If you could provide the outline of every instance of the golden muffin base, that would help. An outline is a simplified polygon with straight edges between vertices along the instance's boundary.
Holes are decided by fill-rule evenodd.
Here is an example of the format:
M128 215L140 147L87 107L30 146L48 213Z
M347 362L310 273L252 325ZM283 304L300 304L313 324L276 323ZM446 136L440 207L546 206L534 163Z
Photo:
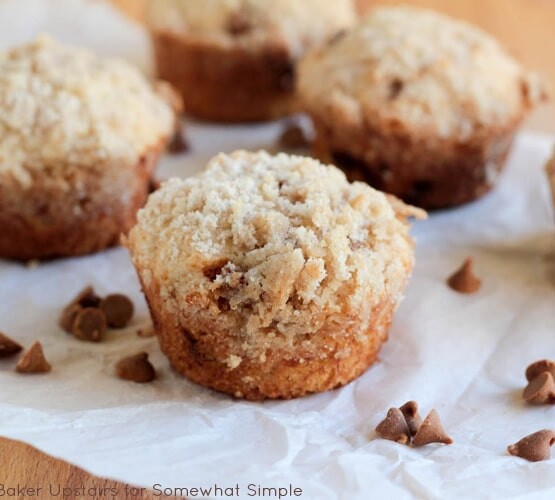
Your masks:
M269 120L293 113L295 104L293 62L285 49L267 49L256 53L248 51L240 47L226 48L192 39L186 39L170 33L153 32L152 37L158 74L160 78L169 82L180 92L186 105L187 113L204 120L222 122L248 122Z
M316 131L316 137L313 147L315 156L322 161L332 163L344 170L350 180L363 180L378 189L397 196L407 203L426 209L438 209L456 206L478 199L492 189L505 165L519 122L513 123L502 129L489 129L468 142L439 141L432 137L428 139L416 138L401 130L388 129L343 127L336 123L331 126L319 117L312 115Z
M153 278L147 286L143 281L142 288L148 303L157 336L162 350L175 370L194 382L218 391L249 400L278 399L289 399L340 387L355 379L367 370L377 358L381 346L387 339L393 313L398 303L386 296L372 311L372 322L365 331L361 331L361 322L357 316L338 315L328 318L321 329L311 334L298 336L289 350L265 350L265 360L244 358L236 368L230 368L225 361L230 355L239 351L244 340L238 332L231 332L220 328L217 316L207 320L206 315L198 314L198 309L207 305L187 303L178 315L167 307L157 282ZM302 343L310 340L309 348Z
M80 169L83 176L79 182L82 186L79 192L74 186L64 190L58 182L44 182L48 177L47 173L40 179L34 179L31 187L27 189L0 180L0 258L19 260L44 259L84 255L96 252L119 243L121 234L126 232L136 223L136 213L144 204L149 194L150 180L163 148L162 144L144 154L134 168L124 169L110 168L108 172L99 173ZM105 191L116 185L127 193L127 201ZM65 180L71 185L73 181L71 177Z

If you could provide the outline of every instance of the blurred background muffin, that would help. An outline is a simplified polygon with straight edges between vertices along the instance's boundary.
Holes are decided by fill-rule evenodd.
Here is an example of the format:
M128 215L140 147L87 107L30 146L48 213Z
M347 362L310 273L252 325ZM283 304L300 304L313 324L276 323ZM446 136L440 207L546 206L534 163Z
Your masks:
M374 10L355 28L322 48L311 51L301 63L299 70L299 89L301 105L312 117L316 130L315 153L319 158L343 167L355 178L363 178L376 187L425 208L439 208L461 204L479 197L491 188L504 164L516 129L531 109L547 97L545 87L537 76L526 71L491 37L475 27L429 10L406 7L383 7Z
M296 61L310 48L321 45L340 31L353 25L356 19L353 0L206 0L200 1L180 0L153 0L147 3L146 21L152 35L158 76L172 83L183 95L189 113L203 119L228 122L254 121L270 119L291 113L295 108L295 83Z
M88 51L60 44L48 37L41 37L35 41L0 53L0 258L28 259L80 255L96 251L119 242L120 234L125 232L134 224L136 212L143 204L148 196L150 180L158 158L175 128L178 98L167 84L149 82L136 68L120 60L100 58Z
M555 82L555 61L546 47L546 40L550 40L555 22L555 2L540 0L452 0L448 1L442 0L356 0L359 13L363 14L373 7L385 5L410 5L433 9L479 26L497 38L527 67L535 68L551 82ZM551 102L537 109L526 122L526 126L531 129L555 132L555 101ZM145 23L147 0L110 0L136 21Z

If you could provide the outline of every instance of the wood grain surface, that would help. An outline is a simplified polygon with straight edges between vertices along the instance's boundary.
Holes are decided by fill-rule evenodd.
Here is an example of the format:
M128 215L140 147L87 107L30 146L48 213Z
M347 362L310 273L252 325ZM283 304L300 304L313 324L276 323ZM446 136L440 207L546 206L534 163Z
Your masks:
M542 72L550 82L555 82L555 60L550 49L554 40L555 12L555 0L405 0L401 2L392 0L358 0L362 11L373 5L382 4L413 4L436 9L477 24L496 36L516 55L528 66ZM75 488L116 488L120 494L117 498L125 498L125 484L92 476L85 471L69 464L47 456L35 449L21 443L0 438L0 483L8 487L23 484L41 486L52 484ZM550 104L537 111L526 124L527 128L551 133L555 133L555 106ZM144 0L112 0L138 21L142 21ZM155 498L151 492L143 490L142 494L126 497L130 499L140 498L147 499ZM33 498L32 496L18 496L14 498ZM50 498L47 496L33 497L36 498Z
M53 458L26 444L12 440L0 438L0 498L19 499L38 499L61 498L67 500L79 498L107 499L111 498L135 500L150 500L158 497L151 491L145 488L136 487L112 480L95 477L80 468L63 461ZM176 499L177 497L163 496L167 499Z

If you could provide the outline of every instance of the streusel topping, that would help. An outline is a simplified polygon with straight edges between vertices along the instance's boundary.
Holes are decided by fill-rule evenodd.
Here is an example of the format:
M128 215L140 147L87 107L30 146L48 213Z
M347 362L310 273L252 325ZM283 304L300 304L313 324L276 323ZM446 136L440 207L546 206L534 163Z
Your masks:
M153 90L153 86L134 68L123 61L98 58L88 51L62 45L47 37L40 37L35 41L0 54L0 174L10 174L23 184L30 184L33 170L56 172L67 167L102 168L107 165L133 165L148 148L156 146L162 138L171 134L176 116L167 97Z
M307 47L322 42L335 33L353 25L357 19L353 0L204 0L200 1L164 0L150 0L147 19L151 28L155 30L166 31L223 44L238 44L250 50L257 50L260 46L276 45L288 47L293 56L300 56Z
M244 317L244 332L252 332L270 326L283 333L305 333L317 330L324 316L336 313L360 315L384 299L397 301L404 287L412 261L412 245L404 218L396 214L386 196L363 183L350 184L340 170L305 157L238 151L229 155L221 154L211 160L203 173L188 179L171 179L150 197L146 207L138 213L139 224L130 232L128 244L143 281L148 287L153 277L162 282L162 297L179 297L179 303L187 303L189 297L222 298L228 305L230 314Z
M313 52L301 63L299 83L300 91L308 109L330 113L338 118L355 124L368 123L382 130L386 127L403 128L418 136L434 135L463 141L484 127L506 127L513 121L518 121L526 110L545 97L545 90L537 77L524 70L501 46L494 38L477 28L435 12L411 7L384 7L375 9L358 27L319 50Z

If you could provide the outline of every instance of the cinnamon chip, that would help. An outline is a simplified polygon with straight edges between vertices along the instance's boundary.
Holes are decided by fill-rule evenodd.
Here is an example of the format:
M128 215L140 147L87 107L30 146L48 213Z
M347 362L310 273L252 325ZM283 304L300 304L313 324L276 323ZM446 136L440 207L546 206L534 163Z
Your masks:
M122 328L126 326L133 316L134 308L132 301L126 296L122 294L111 294L102 299L100 304L100 308L104 313L106 317L107 323L110 327L117 328Z
M75 304L70 304L64 308L60 317L59 324L65 332L71 333L75 319L77 315L83 308L79 303L73 303Z
M535 362L529 365L526 370L525 375L527 380L530 381L537 377L537 376L543 372L550 372L555 380L555 362L547 359L543 359Z
M184 153L189 151L189 145L184 136L184 134L181 126L178 126L175 131L173 136L167 146L168 152L172 154L177 154Z
M375 429L377 434L384 439L395 441L402 444L408 444L410 439L410 431L404 416L400 409L396 408L390 408L385 419L381 421Z
M123 358L116 363L116 373L119 378L139 383L144 383L149 382L155 379L156 375L155 369L148 359L148 354L145 352L141 352L137 354Z
M101 298L97 295L92 286L86 286L72 301L72 303L77 303L83 307L98 307Z
M534 462L550 459L550 448L555 442L555 431L544 429L529 435L523 438L515 444L509 445L507 449L510 454Z
M301 126L295 123L287 123L283 129L278 139L278 145L282 148L287 150L292 149L299 149L307 147L310 145L309 141L306 136Z
M421 424L413 439L412 445L417 447L432 443L452 444L453 440L449 437L444 429L436 409L432 409Z
M0 332L0 358L6 358L12 356L16 354L22 350L22 346L4 334L4 333Z
M63 310L59 320L59 324L67 333L72 333L72 329L73 323L80 309L91 307L98 307L100 303L100 299L96 294L94 290L91 286L87 286L73 298L67 306Z
M51 366L45 358L42 346L40 342L36 341L23 355L20 359L15 368L17 372L26 374L39 373L45 373L51 371Z
M448 278L447 283L452 289L460 293L471 294L477 292L481 286L481 280L474 275L473 266L473 258L467 258L464 262L460 269Z
M72 326L72 334L77 338L81 340L96 342L101 341L107 329L107 322L105 313L101 309L90 307L79 309Z
M416 433L422 422L421 418L418 412L418 404L414 401L409 401L403 405L399 408L405 419L410 432L410 436L413 437Z
M555 404L555 381L551 373L547 371L544 371L531 380L527 386L523 391L523 398L528 402L534 404Z

